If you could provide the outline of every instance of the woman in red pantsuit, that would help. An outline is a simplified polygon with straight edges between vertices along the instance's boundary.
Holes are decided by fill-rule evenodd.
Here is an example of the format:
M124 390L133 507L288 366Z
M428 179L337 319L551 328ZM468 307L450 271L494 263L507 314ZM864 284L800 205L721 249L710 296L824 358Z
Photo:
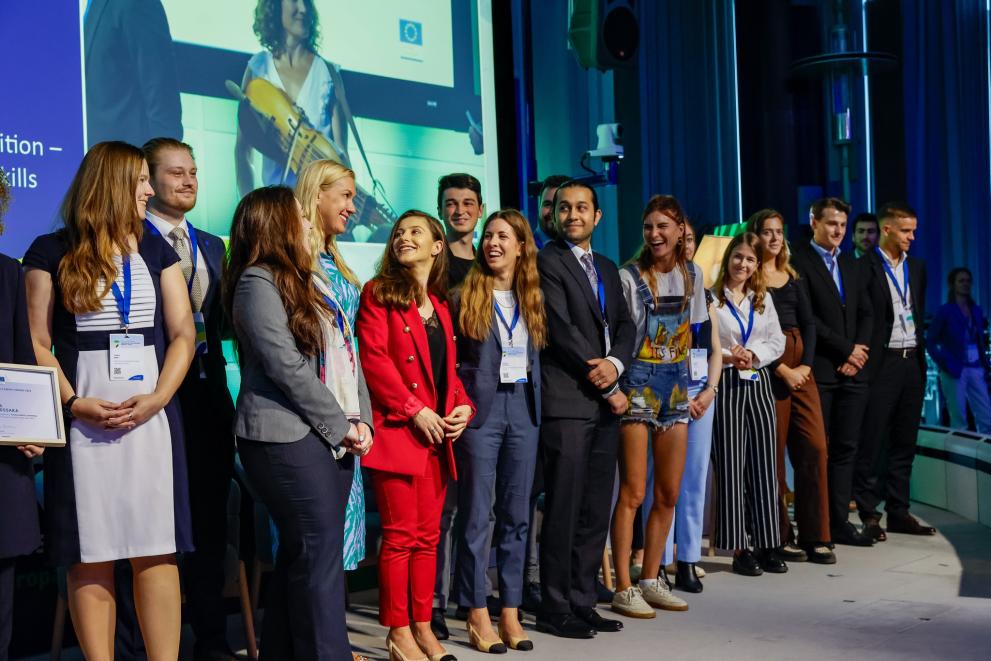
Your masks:
M383 530L379 559L380 623L391 628L386 640L391 660L455 661L453 655L447 654L430 629L440 518L448 478L456 478L452 442L460 436L475 411L456 373L455 337L445 294L446 254L443 229L438 220L423 212L412 210L402 214L393 228L376 277L364 286L356 325L362 364L367 374L376 433L376 445L362 462L371 472Z

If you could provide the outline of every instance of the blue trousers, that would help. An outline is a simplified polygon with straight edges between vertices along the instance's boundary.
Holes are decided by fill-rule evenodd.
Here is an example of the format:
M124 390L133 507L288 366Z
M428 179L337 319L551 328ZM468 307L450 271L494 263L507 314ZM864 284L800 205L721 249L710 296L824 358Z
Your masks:
M530 511L529 504L538 447L539 428L531 419L525 384L504 384L499 386L488 417L479 428L469 428L455 444L459 478L458 499L456 570L452 597L459 605L474 608L486 608L486 574L492 543L496 546L500 598L504 607L517 607L521 604ZM494 505L496 518L495 528L490 543L489 525Z

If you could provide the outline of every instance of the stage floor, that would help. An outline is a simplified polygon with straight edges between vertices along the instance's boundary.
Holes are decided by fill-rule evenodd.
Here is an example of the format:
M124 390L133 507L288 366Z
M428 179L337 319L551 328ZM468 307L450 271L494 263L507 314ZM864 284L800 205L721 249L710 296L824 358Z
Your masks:
M838 564L829 566L793 562L787 574L746 578L731 573L729 557L705 558L702 563L708 574L702 595L686 595L691 610L683 613L658 612L656 620L622 618L626 629L619 633L601 634L591 641L567 641L536 632L529 616L526 622L536 649L527 653L510 651L506 657L530 661L568 659L746 659L894 659L987 659L991 645L991 529L939 510L916 504L915 514L941 531L934 539L892 534L874 548L837 547ZM355 594L349 624L354 648L373 659L387 659L382 643L385 630L376 623L375 592ZM453 635L446 647L462 661L492 658L468 647L463 622L448 619ZM239 616L230 616L232 643L244 647ZM191 658L191 635L185 631L183 658ZM75 648L62 654L67 661L82 658Z

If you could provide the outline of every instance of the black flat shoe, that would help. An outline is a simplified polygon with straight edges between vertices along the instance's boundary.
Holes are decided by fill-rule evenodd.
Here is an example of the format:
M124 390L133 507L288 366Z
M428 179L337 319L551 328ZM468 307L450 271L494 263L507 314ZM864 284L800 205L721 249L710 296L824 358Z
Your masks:
M807 561L818 564L836 564L836 556L827 544L808 544L803 546L809 560Z
M569 613L563 614L538 615L536 622L537 631L550 634L558 637L576 639L590 639L595 637L596 631L582 620Z
M889 512L887 522L887 530L890 532L904 534L927 536L935 535L937 530L933 527L923 525L911 515L907 513L893 517Z
M759 576L763 574L763 570L754 554L748 548L739 553L734 555L732 566L733 572L745 576Z
M446 623L445 616L446 614L444 610L435 608L432 611L430 624L431 630L436 638L439 640L446 640L450 638L450 633Z
M862 533L877 542L884 542L887 538L885 530L880 525L880 519L877 517L868 517L863 520Z
M691 593L701 593L703 590L703 585L696 573L696 567L694 563L690 563L677 561L677 571L675 581L675 586L679 589Z
M667 586L668 590L672 590L673 582L669 578L664 565L662 565L660 569L659 575L659 579L664 582Z
M789 543L776 548L775 552L777 556L789 562L804 562L808 560L807 552L804 549L793 543Z
M874 546L874 539L858 531L851 522L846 522L831 531L831 539L834 544L840 544L865 547Z
M623 624L621 621L604 618L592 607L575 607L572 612L576 617L598 632L616 632L623 629Z
M758 549L754 551L754 556L763 570L768 573L782 574L788 572L788 567L784 560L779 557L774 549Z

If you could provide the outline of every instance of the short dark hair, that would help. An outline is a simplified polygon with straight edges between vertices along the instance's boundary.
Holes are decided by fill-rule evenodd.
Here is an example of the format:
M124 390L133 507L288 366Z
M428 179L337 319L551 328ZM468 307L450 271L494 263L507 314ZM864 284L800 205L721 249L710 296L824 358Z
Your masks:
M871 223L878 227L879 227L878 217L873 214L868 212L860 212L853 220L852 225L855 229L858 223Z
M473 191L476 195L478 204L482 205L482 197L480 181L472 175L467 173L450 173L439 178L438 182L437 203L438 209L442 208L443 204L443 194L445 190L453 188L458 189L468 189Z
M544 192L549 188L557 189L563 184L571 179L571 176L555 174L549 176L543 180L540 190L538 194L538 198L542 198Z
M169 137L157 137L149 140L141 147L149 167L149 173L153 176L158 164L160 154L163 150L170 149L178 149L185 150L189 153L190 157L195 158L193 148L188 144L177 139Z
M851 211L851 207L848 203L841 199L836 197L826 197L819 199L812 203L810 209L810 213L813 218L817 220L821 219L824 211L827 209L832 208L845 214L849 215Z
M598 211L599 209L597 194L592 185L582 180L569 179L558 186L555 194L554 203L555 209L562 190L569 188L583 188L589 191L591 195L593 206L593 210Z
M904 202L895 201L886 203L879 208L877 215L878 220L883 223L886 219L903 218L918 218L917 214L914 209Z
M258 0L255 11L253 26L253 30L261 45L275 56L281 55L285 48L285 30L282 24L282 0ZM313 0L304 0L306 9L306 19L308 34L305 46L311 52L316 54L320 38L319 18Z

